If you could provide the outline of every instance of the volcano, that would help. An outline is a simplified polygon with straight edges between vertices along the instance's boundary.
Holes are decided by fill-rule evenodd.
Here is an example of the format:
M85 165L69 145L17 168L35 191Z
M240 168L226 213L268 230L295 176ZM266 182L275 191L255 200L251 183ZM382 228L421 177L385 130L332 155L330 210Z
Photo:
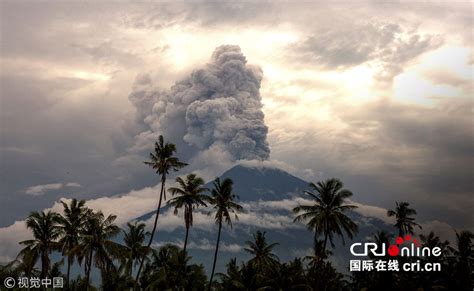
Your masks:
M250 257L245 251L245 242L253 239L252 235L258 230L266 232L267 242L279 244L274 249L281 261L289 261L296 257L303 257L311 253L314 235L304 224L293 222L294 216L292 210L302 198L306 198L303 192L309 189L309 182L294 176L278 168L255 166L237 165L223 173L220 178L231 178L234 183L234 193L239 197L238 202L244 207L245 211L238 214L238 219L233 219L232 228L228 226L223 226L217 268L217 272L225 272L225 265L234 257L239 261L247 261ZM189 233L188 252L192 258L191 262L202 263L208 272L211 268L217 233L217 227L214 222L211 209L202 208L194 211L194 224ZM161 210L156 234L153 246L158 247L168 243L182 245L185 233L183 217L181 211L177 217L169 206L164 206ZM364 241L378 231L383 229L393 231L392 226L377 218L363 216L356 212L349 214L359 227L359 232L353 241ZM334 255L330 257L336 268L343 272L347 272L350 256L349 247L351 242L347 237L344 246L340 238L335 238L336 244L332 251ZM135 219L152 225L154 217L154 211ZM211 189L212 181L204 187ZM353 193L356 198L358 193Z

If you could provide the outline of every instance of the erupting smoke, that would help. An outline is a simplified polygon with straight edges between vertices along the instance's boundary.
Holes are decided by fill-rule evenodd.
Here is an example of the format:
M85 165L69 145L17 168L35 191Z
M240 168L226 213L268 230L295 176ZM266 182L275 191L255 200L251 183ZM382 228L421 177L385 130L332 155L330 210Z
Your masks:
M266 140L268 129L264 122L264 117L259 89L262 78L262 70L258 67L248 65L245 57L238 46L226 45L216 48L212 56L211 62L203 68L194 70L190 76L172 86L170 90L165 92L153 89L151 79L147 76L138 76L129 99L137 110L137 120L144 127L144 131L137 135L134 150L150 150L150 144L162 133L166 139L177 144L180 154L184 155L189 159L195 158L202 153L211 151L223 155L232 160L265 160L269 158L270 149Z

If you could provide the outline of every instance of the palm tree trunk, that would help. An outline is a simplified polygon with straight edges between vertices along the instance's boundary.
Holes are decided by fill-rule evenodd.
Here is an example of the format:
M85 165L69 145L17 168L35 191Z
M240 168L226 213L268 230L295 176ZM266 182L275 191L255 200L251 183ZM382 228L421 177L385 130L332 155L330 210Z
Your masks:
M324 245L324 251L326 251L327 242L328 238L328 234L327 230L325 234Z
M87 274L87 271L88 263L86 258L86 261L84 263L84 275L86 278Z
M42 279L47 277L48 267L48 254L42 253L42 264L41 277Z
M315 230L314 235L314 239L313 246L315 254L316 256L316 248L318 240L318 234ZM317 259L316 259L318 262L322 260L322 259L319 255Z
M404 234L403 225L401 222L400 224L397 220L397 224L396 226L398 230L398 235L399 237L403 237Z
M161 207L163 195L165 187L166 176L163 175L162 180L160 195L159 202L157 207L153 229L151 233L150 239L147 245L147 249L149 249L153 241L154 236L156 229ZM145 256L144 255L141 259L140 264L135 280L138 282L139 277L142 269L145 258Z
M66 285L69 286L70 272L71 265L72 261L71 263L71 258L68 256L67 270Z
M326 221L324 223L324 247L323 251L324 249L324 254L326 254L326 246L328 242L329 232L329 224L326 219Z
M31 276L31 270L29 266L28 268L25 275L26 275L26 277L30 278ZM30 289L30 284L28 284L27 290L29 291Z
M187 242L188 240L189 226L188 227L187 225L186 230L184 245L184 249L183 247L184 252L186 252Z
M86 282L86 290L90 290L89 289L90 274L92 265L93 250L91 249L88 260L87 265Z
M210 291L211 289L213 278L215 270L217 258L219 245L220 239L222 222L220 221L219 220L218 230L218 234L216 246L214 257L213 266L211 275L208 290Z
M324 250L324 255L326 255L326 249L329 233L329 227L327 221L325 224L325 234L324 243L324 247L323 252ZM326 291L327 289L327 285L326 283L323 287L323 291Z

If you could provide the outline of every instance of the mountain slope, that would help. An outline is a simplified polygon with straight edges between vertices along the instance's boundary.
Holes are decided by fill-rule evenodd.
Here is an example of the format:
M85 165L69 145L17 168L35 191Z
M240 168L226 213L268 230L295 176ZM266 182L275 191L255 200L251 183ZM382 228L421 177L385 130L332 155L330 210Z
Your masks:
M234 182L234 191L239 197L240 201L273 200L279 200L289 198L294 194L298 194L307 188L308 184L307 182L284 171L276 168L258 167L249 167L238 165L221 174L221 178L231 178ZM212 183L208 183L207 187L212 187Z
M303 197L303 191L308 189L308 182L294 176L280 169L260 167L251 167L239 165L230 169L221 175L221 178L231 178L234 182L234 191L239 197L239 203L244 206L245 213L239 214L239 220L234 220L232 229L226 226L223 229L217 271L221 272L225 270L225 265L231 258L236 257L240 260L248 260L248 256L244 251L245 241L252 240L252 234L259 230L266 231L268 241L280 243L274 250L283 262L292 259L296 256L305 256L311 251L314 235L302 224L293 222L294 216L291 210L298 204L295 200L299 197ZM193 262L203 263L209 272L211 266L217 231L212 215L208 215L210 209L196 209L194 216L194 226L190 229L188 250ZM158 246L168 243L182 244L184 237L184 223L180 211L179 216L175 216L172 209L165 205L161 212L154 244ZM365 240L379 229L392 229L389 225L378 219L370 217L365 217L353 212L351 216L359 226L359 233L356 240ZM338 240L334 252L333 260L336 266L342 271L346 270L350 258L349 245L343 246ZM142 216L136 220L152 222L154 212ZM212 182L208 182L205 187L212 188Z

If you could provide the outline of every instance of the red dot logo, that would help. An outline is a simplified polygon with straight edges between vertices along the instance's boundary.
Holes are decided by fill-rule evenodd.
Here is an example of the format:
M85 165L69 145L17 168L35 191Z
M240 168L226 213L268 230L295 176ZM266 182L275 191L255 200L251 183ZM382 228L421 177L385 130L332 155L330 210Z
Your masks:
M405 241L410 241L411 239L411 235L406 235L405 237Z
M393 245L389 246L388 250L388 254L393 257L393 256L397 256L399 253L399 249L397 245Z
M396 238L396 244L400 245L401 244L403 243L403 238L399 236L399 237Z

